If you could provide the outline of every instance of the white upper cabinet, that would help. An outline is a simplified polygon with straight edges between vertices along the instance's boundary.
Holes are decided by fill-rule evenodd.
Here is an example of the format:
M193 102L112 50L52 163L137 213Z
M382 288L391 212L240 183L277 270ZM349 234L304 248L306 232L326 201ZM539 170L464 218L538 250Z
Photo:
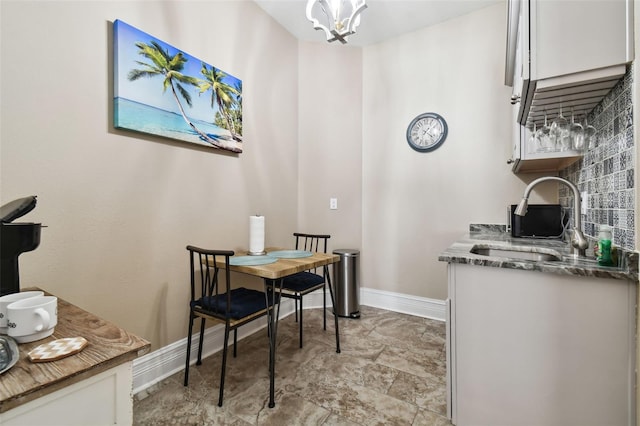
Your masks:
M634 4L631 0L567 1L533 0L524 2L529 4L530 60L530 79L536 81L598 69L630 62L633 57L631 10Z
M545 113L549 124L558 116L561 107L564 117L569 118L574 115L576 121L581 121L615 85L626 72L626 65L633 60L633 0L508 0L508 24L505 84L513 87L512 100L516 123L514 127L514 155L512 160L514 172L532 172L557 170L580 158L580 153L573 151L531 153L527 146L528 131L520 126L533 127L534 122L539 129L543 124Z

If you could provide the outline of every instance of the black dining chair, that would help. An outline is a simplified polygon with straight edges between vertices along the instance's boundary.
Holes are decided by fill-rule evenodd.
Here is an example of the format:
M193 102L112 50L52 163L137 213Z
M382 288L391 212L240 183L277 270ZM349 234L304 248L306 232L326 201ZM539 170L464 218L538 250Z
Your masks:
M267 299L265 292L249 289L243 287L231 289L231 283L229 265L230 257L234 255L234 251L224 250L209 250L188 245L187 249L190 257L190 282L191 288L189 310L189 321L184 386L188 386L192 336L194 321L197 317L201 319L197 361L195 365L201 365L202 361L203 338L206 320L210 319L224 324L225 330L218 406L222 406L229 335L232 329L234 333L233 356L237 356L237 328L267 314ZM274 305L270 299L269 306Z
M328 285L334 315L336 339L336 352L340 354L338 319L335 309L335 302L328 267L326 265L322 267L322 271L318 271L319 268L297 273L284 278L281 293L282 297L290 298L295 300L295 314L296 322L299 322L299 347L303 348L303 297L308 294L321 288L323 292L323 327L326 331L326 289ZM327 253L327 241L331 235L311 234L294 232L295 249L299 250Z

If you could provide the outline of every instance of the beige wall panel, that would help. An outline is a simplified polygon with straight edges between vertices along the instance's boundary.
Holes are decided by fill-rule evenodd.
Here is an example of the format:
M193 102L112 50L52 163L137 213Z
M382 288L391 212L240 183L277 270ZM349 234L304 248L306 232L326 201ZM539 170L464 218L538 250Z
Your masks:
M362 190L362 49L334 44L301 42L299 52L300 85L299 90L300 119L299 130L299 229L303 232L326 233L333 236L329 241L330 250L341 248L361 249ZM338 210L330 210L330 198L338 198Z

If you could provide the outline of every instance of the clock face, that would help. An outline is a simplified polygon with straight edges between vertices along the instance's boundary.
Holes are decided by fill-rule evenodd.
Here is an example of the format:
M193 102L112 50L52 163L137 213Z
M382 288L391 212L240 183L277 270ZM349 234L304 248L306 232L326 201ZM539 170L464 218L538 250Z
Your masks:
M407 140L410 146L415 150L422 152L426 152L434 150L440 146L444 141L448 132L447 122L439 115L435 113L424 113L415 118L409 125L407 129Z

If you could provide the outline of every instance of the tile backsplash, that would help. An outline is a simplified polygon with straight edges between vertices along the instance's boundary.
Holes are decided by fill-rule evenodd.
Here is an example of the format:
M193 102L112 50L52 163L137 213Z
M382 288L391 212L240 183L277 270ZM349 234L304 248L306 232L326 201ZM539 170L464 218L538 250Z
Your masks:
M559 176L574 182L583 194L587 194L587 210L582 212L583 229L585 234L596 239L600 225L605 224L613 226L613 244L628 250L635 250L635 187L634 183L635 157L632 92L632 68L630 64L624 77L587 116L588 122L597 129L595 144L589 148L582 159L559 172ZM569 212L569 217L572 217L573 198L570 189L563 185L559 185L559 201Z

